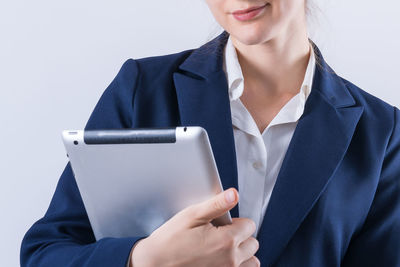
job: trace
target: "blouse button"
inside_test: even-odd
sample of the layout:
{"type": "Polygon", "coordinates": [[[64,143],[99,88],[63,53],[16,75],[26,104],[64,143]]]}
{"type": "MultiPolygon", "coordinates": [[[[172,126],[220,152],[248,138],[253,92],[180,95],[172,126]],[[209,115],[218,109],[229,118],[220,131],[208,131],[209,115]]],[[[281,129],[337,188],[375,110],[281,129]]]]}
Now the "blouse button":
{"type": "Polygon", "coordinates": [[[262,164],[261,163],[257,161],[258,162],[255,162],[251,165],[256,169],[257,169],[261,168],[262,164]]]}

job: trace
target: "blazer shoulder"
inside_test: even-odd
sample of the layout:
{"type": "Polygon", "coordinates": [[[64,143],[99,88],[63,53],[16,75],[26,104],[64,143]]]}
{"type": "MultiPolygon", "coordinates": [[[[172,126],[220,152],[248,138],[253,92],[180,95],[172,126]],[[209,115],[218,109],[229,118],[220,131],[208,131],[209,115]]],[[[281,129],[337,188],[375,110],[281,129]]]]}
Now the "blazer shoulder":
{"type": "Polygon", "coordinates": [[[395,113],[397,108],[391,104],[376,96],[368,92],[351,82],[344,78],[339,76],[339,77],[343,82],[348,90],[356,101],[357,105],[363,106],[365,115],[371,119],[378,120],[381,122],[387,122],[394,123],[394,119],[395,113]]]}
{"type": "Polygon", "coordinates": [[[394,133],[395,128],[400,126],[400,113],[399,109],[395,106],[368,92],[351,82],[339,76],[350,93],[353,97],[356,102],[356,105],[364,107],[362,118],[359,123],[361,128],[365,130],[366,134],[370,135],[373,133],[377,134],[384,138],[386,144],[394,133]]]}
{"type": "Polygon", "coordinates": [[[188,49],[179,52],[168,54],[155,56],[151,56],[140,58],[135,59],[141,71],[141,75],[156,75],[158,76],[164,74],[169,74],[175,71],[178,67],[195,49],[188,49]]]}

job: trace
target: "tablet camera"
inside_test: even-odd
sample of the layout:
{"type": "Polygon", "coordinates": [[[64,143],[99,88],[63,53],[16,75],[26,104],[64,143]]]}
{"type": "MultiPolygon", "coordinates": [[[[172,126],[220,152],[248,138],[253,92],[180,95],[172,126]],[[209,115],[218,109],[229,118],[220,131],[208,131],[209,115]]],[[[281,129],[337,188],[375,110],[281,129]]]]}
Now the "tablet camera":
{"type": "Polygon", "coordinates": [[[78,145],[78,141],[76,139],[73,143],[76,145],[78,145]]]}

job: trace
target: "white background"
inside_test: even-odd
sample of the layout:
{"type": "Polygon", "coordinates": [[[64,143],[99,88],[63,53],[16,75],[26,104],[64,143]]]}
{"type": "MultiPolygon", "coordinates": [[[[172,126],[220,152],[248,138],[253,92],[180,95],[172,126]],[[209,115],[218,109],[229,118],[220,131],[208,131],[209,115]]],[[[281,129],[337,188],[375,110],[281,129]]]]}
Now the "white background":
{"type": "MultiPolygon", "coordinates": [[[[0,189],[0,266],[18,266],[20,243],[24,234],[33,223],[43,215],[47,208],[59,177],[67,161],[60,135],[63,129],[83,128],[100,95],[114,77],[124,61],[129,58],[135,58],[172,53],[199,46],[218,34],[221,29],[216,23],[203,0],[136,1],[120,0],[109,1],[95,0],[80,1],[20,0],[7,1],[1,0],[0,5],[0,165],[1,172],[0,189]]],[[[369,0],[320,0],[320,10],[313,11],[315,29],[311,35],[321,49],[326,60],[339,74],[371,93],[396,106],[400,106],[399,80],[400,42],[400,2],[392,0],[380,2],[369,0]]]]}

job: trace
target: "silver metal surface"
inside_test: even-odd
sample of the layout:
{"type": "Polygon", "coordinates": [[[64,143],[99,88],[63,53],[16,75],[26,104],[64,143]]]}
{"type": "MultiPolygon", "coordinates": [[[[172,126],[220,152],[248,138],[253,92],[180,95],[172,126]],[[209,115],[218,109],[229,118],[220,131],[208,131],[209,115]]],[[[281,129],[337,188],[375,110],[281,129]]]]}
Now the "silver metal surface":
{"type": "MultiPolygon", "coordinates": [[[[117,144],[88,145],[84,143],[84,130],[65,130],[62,134],[62,138],[92,227],[97,240],[106,237],[123,237],[148,235],[179,211],[189,205],[203,201],[222,191],[222,188],[206,130],[200,127],[192,127],[176,127],[176,143],[117,144]],[[73,141],[78,141],[77,146],[73,141]]],[[[223,225],[231,222],[231,217],[228,213],[212,222],[216,225],[223,225]]]]}

